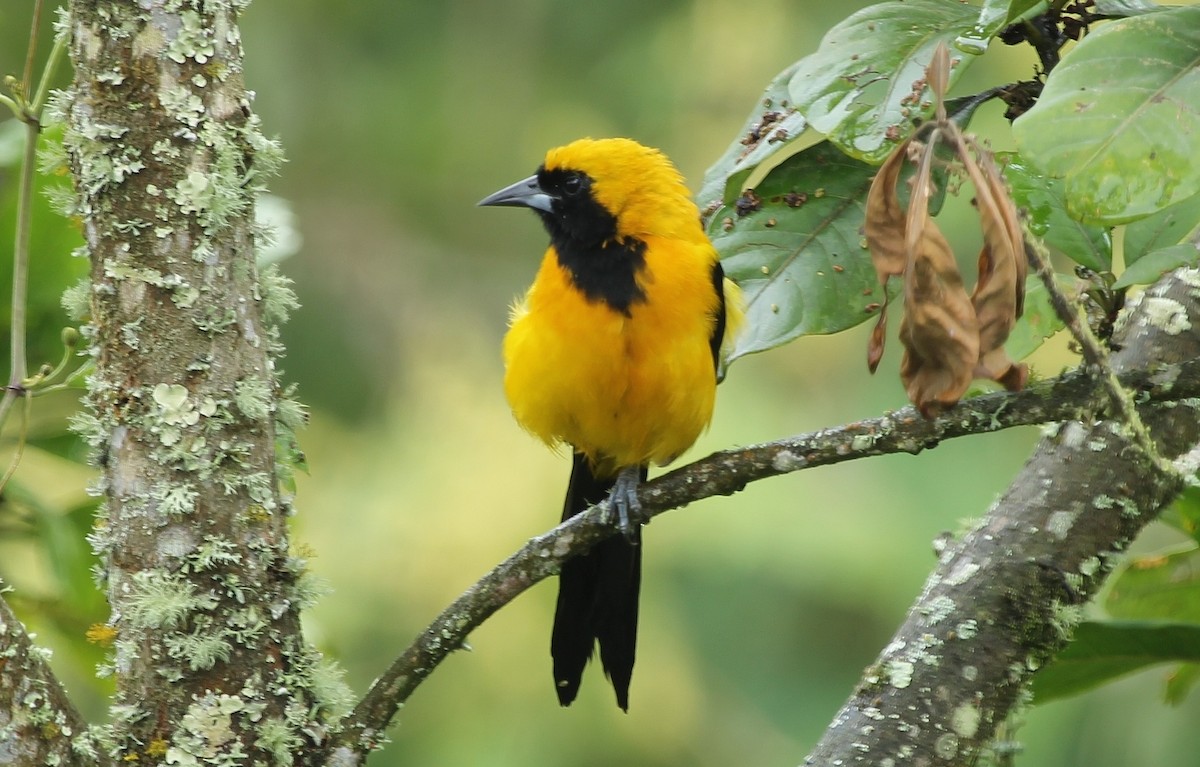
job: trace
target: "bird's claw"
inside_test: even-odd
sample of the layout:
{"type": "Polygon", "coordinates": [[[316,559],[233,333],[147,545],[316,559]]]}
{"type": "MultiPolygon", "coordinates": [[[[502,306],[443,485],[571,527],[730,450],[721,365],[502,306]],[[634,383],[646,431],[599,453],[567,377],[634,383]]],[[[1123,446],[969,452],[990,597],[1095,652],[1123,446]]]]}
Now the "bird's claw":
{"type": "Polygon", "coordinates": [[[610,524],[614,521],[611,516],[615,512],[617,526],[626,538],[632,540],[639,525],[642,508],[637,492],[640,481],[638,467],[628,467],[621,470],[617,477],[609,496],[609,516],[607,520],[610,524]]]}

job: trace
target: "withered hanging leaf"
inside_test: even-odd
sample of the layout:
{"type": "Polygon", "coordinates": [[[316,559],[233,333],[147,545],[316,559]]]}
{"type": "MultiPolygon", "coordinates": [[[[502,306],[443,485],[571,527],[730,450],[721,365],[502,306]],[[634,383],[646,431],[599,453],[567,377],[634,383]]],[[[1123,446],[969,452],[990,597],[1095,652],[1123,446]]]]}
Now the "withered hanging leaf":
{"type": "Polygon", "coordinates": [[[970,385],[979,355],[979,330],[974,308],[965,290],[951,248],[934,222],[928,219],[924,225],[906,277],[905,292],[905,313],[901,323],[899,337],[906,350],[899,370],[909,398],[925,417],[933,417],[946,408],[955,404],[970,385]]]}
{"type": "MultiPolygon", "coordinates": [[[[1012,267],[1013,261],[1005,258],[997,259],[993,250],[986,243],[979,255],[979,278],[971,298],[979,328],[979,357],[974,376],[996,381],[1011,391],[1023,389],[1028,377],[1027,365],[1012,362],[1004,347],[1018,315],[1015,310],[1012,283],[1016,281],[1015,271],[1012,267]]],[[[1020,281],[1022,298],[1025,281],[1020,281]]]]}
{"type": "MultiPolygon", "coordinates": [[[[943,44],[935,53],[925,75],[938,101],[937,117],[923,146],[910,139],[894,151],[882,165],[869,191],[864,229],[878,280],[884,287],[892,276],[904,277],[905,311],[898,336],[905,349],[900,371],[909,399],[925,417],[932,417],[957,403],[975,376],[996,380],[1011,390],[1024,387],[1028,368],[1013,363],[1002,348],[1023,308],[1026,269],[1024,238],[1017,212],[990,154],[962,135],[957,125],[946,118],[943,99],[950,72],[950,56],[943,44]],[[930,215],[928,205],[933,190],[932,169],[939,140],[950,144],[975,187],[984,241],[978,261],[978,279],[972,294],[968,297],[951,248],[930,215]],[[902,207],[897,188],[901,166],[914,146],[920,155],[906,211],[902,207]]],[[[868,342],[868,366],[873,373],[882,355],[886,330],[886,305],[868,342]]]]}
{"type": "Polygon", "coordinates": [[[887,314],[887,303],[881,307],[875,326],[872,330],[868,345],[868,356],[867,360],[869,372],[873,374],[876,370],[884,352],[886,338],[887,314]]]}
{"type": "Polygon", "coordinates": [[[884,301],[868,345],[868,368],[873,374],[883,354],[886,335],[888,293],[887,286],[889,278],[902,276],[908,260],[905,244],[906,214],[900,204],[897,189],[898,178],[906,157],[910,140],[905,140],[887,159],[877,173],[868,192],[864,224],[864,232],[879,283],[883,289],[884,301]]]}
{"type": "Polygon", "coordinates": [[[947,114],[945,106],[945,94],[948,89],[951,65],[949,50],[943,42],[936,47],[926,70],[926,80],[936,99],[936,107],[935,118],[938,123],[947,123],[947,114]]]}
{"type": "Polygon", "coordinates": [[[900,204],[897,187],[899,177],[911,140],[906,140],[887,158],[877,173],[868,192],[864,224],[864,231],[880,285],[885,288],[889,277],[902,276],[907,260],[905,245],[906,213],[900,204]]]}
{"type": "Polygon", "coordinates": [[[1016,208],[989,153],[976,147],[976,153],[972,153],[961,136],[956,136],[960,156],[976,189],[976,204],[980,216],[984,245],[979,257],[977,282],[972,298],[979,324],[980,342],[980,357],[976,372],[977,377],[993,379],[1011,390],[1022,389],[1027,378],[1027,366],[1014,364],[1003,347],[1016,320],[1023,312],[1027,266],[1024,239],[1016,208]]]}

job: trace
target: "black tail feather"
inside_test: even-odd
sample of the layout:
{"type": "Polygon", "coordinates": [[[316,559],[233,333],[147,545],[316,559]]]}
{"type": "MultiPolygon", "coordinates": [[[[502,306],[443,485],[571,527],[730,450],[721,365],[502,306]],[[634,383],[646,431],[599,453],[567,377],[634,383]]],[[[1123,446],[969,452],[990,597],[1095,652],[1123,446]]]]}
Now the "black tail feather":
{"type": "MultiPolygon", "coordinates": [[[[628,690],[635,658],[641,563],[641,532],[639,528],[632,538],[616,536],[600,543],[591,552],[563,563],[551,645],[554,677],[560,704],[566,706],[575,700],[584,669],[598,640],[602,666],[614,689],[618,704],[624,710],[628,710],[628,690]]],[[[563,514],[564,521],[603,500],[611,489],[616,477],[596,477],[584,456],[575,453],[563,514]]],[[[643,481],[647,473],[643,467],[641,473],[643,481]]]]}

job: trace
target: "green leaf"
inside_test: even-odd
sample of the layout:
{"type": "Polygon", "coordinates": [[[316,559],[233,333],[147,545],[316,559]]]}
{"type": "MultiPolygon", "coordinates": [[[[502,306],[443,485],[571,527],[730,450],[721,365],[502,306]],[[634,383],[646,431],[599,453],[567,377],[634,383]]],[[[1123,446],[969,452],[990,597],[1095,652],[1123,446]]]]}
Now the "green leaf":
{"type": "Polygon", "coordinates": [[[1153,555],[1136,558],[1127,562],[1111,580],[1104,606],[1111,616],[1118,619],[1186,621],[1200,624],[1200,548],[1193,540],[1185,544],[1153,555]]]}
{"type": "Polygon", "coordinates": [[[1095,271],[1109,271],[1112,267],[1112,241],[1107,229],[1080,223],[1067,214],[1065,199],[1062,192],[1062,182],[1039,174],[1014,153],[999,153],[996,158],[1005,165],[1003,172],[1017,207],[1026,212],[1029,229],[1051,249],[1095,271]]]}
{"type": "Polygon", "coordinates": [[[1200,661],[1200,625],[1127,621],[1095,622],[1086,621],[1077,626],[1072,643],[1033,678],[1031,687],[1037,704],[1077,694],[1118,677],[1158,663],[1200,661]]]}
{"type": "Polygon", "coordinates": [[[1190,691],[1200,679],[1200,664],[1186,663],[1181,665],[1167,678],[1164,696],[1165,700],[1169,705],[1177,706],[1182,703],[1190,691]]]}
{"type": "Polygon", "coordinates": [[[1124,232],[1123,249],[1125,263],[1128,266],[1150,253],[1181,242],[1189,238],[1200,224],[1200,193],[1162,210],[1153,215],[1127,225],[1124,232]]]}
{"type": "Polygon", "coordinates": [[[1068,209],[1073,218],[1094,223],[1123,223],[1151,214],[1200,191],[1200,7],[1192,6],[1118,20],[1097,29],[1067,53],[1050,75],[1038,103],[1013,123],[1013,132],[1022,156],[1051,176],[1064,178],[1068,209]]]}
{"type": "Polygon", "coordinates": [[[730,358],[769,349],[800,336],[836,332],[863,322],[874,313],[867,308],[883,299],[860,229],[864,216],[863,201],[876,169],[846,156],[826,142],[792,156],[771,171],[755,191],[761,203],[758,209],[739,215],[735,205],[723,207],[709,220],[708,233],[721,255],[725,272],[742,286],[747,306],[747,326],[730,358]]]}
{"type": "Polygon", "coordinates": [[[807,124],[803,116],[790,105],[787,85],[799,64],[792,64],[772,80],[751,112],[735,140],[724,153],[706,172],[697,200],[703,211],[713,204],[729,202],[741,192],[749,176],[765,161],[793,143],[805,131],[807,124]]]}
{"type": "MultiPolygon", "coordinates": [[[[1003,15],[989,27],[977,27],[978,9],[954,0],[912,0],[908,2],[885,2],[867,7],[845,19],[826,34],[817,52],[799,61],[788,88],[794,105],[806,116],[811,126],[853,157],[878,165],[911,131],[915,120],[932,114],[933,100],[925,82],[925,70],[938,43],[954,46],[957,37],[972,36],[985,43],[999,30],[1003,15]]],[[[951,86],[973,58],[952,54],[951,86]]],[[[978,45],[963,45],[972,53],[982,52],[978,45]]]]}
{"type": "Polygon", "coordinates": [[[1113,284],[1113,288],[1118,289],[1137,284],[1150,284],[1156,281],[1164,274],[1182,266],[1195,265],[1200,257],[1197,247],[1189,243],[1181,243],[1148,253],[1127,268],[1113,284]]]}
{"type": "Polygon", "coordinates": [[[969,33],[962,36],[955,41],[957,47],[970,51],[972,47],[980,47],[979,53],[983,52],[991,38],[1000,31],[1016,22],[1046,12],[1046,0],[985,0],[974,29],[969,33]]]}
{"type": "Polygon", "coordinates": [[[1098,16],[1116,18],[1134,16],[1164,10],[1168,7],[1146,0],[1096,0],[1094,13],[1098,16]]]}
{"type": "Polygon", "coordinates": [[[1194,487],[1186,487],[1183,491],[1160,515],[1159,519],[1184,533],[1200,544],[1200,488],[1194,487]]]}
{"type": "MultiPolygon", "coordinates": [[[[1025,295],[1024,312],[1016,321],[1004,346],[1010,358],[1014,360],[1021,360],[1041,346],[1045,340],[1063,328],[1064,324],[1054,309],[1050,301],[1049,293],[1039,277],[1032,275],[1027,278],[1025,295]]],[[[1057,275],[1060,288],[1070,295],[1073,291],[1073,280],[1064,275],[1057,275]]]]}

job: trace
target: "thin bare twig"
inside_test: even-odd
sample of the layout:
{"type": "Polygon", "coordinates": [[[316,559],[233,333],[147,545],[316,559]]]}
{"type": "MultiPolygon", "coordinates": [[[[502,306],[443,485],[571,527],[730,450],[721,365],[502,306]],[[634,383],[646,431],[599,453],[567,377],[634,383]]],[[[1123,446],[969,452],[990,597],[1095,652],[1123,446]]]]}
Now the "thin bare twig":
{"type": "Polygon", "coordinates": [[[1134,442],[1160,470],[1166,473],[1174,473],[1173,464],[1160,455],[1150,434],[1137,411],[1131,394],[1114,372],[1107,351],[1082,318],[1077,306],[1066,296],[1058,284],[1045,247],[1037,237],[1026,231],[1026,251],[1031,263],[1048,292],[1052,306],[1080,347],[1085,363],[1094,367],[1108,396],[1114,415],[1130,429],[1134,442]]]}

